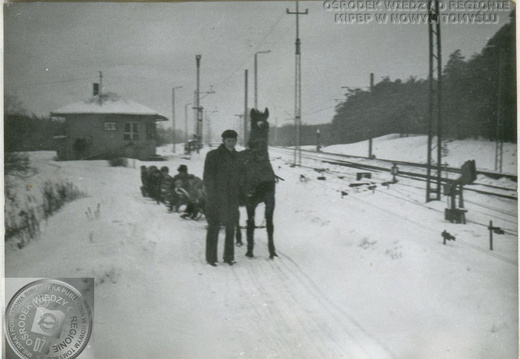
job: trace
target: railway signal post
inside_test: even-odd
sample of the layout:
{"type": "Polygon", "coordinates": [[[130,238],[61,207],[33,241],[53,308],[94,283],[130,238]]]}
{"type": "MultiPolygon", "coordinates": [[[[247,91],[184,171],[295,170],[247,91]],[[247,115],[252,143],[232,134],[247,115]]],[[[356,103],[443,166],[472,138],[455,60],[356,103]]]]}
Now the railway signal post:
{"type": "Polygon", "coordinates": [[[471,160],[464,163],[461,168],[461,176],[455,180],[444,185],[444,194],[450,197],[450,207],[445,209],[445,219],[453,223],[459,223],[466,224],[465,214],[468,212],[464,209],[463,192],[463,187],[464,185],[473,183],[476,179],[476,168],[475,161],[471,160]],[[458,208],[456,198],[458,194],[459,198],[458,208]]]}
{"type": "Polygon", "coordinates": [[[296,39],[295,46],[296,44],[295,57],[295,125],[296,133],[295,135],[296,139],[294,157],[294,166],[301,166],[301,158],[300,137],[301,115],[301,42],[299,36],[299,15],[308,15],[308,9],[306,9],[304,13],[299,11],[299,4],[298,0],[296,2],[296,11],[292,12],[286,9],[286,14],[296,15],[296,39]]]}
{"type": "Polygon", "coordinates": [[[429,105],[428,138],[427,167],[426,202],[441,199],[441,158],[442,142],[441,138],[442,130],[442,119],[441,115],[442,103],[442,69],[441,46],[441,31],[440,24],[441,20],[439,0],[428,0],[428,19],[429,41],[429,105]],[[434,137],[436,137],[436,145],[433,144],[434,137]],[[433,159],[436,155],[436,160],[433,159]]]}

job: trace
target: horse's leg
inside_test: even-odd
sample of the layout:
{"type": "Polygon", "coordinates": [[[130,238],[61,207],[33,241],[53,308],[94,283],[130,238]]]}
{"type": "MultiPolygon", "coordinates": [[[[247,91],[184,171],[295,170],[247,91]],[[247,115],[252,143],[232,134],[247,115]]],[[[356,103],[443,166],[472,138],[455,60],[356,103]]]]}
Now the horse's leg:
{"type": "Polygon", "coordinates": [[[241,230],[240,225],[240,213],[239,215],[236,224],[236,245],[240,247],[241,246],[243,246],[241,230]]]}
{"type": "Polygon", "coordinates": [[[273,221],[275,204],[275,199],[274,182],[273,187],[268,193],[266,197],[265,206],[265,211],[266,227],[268,238],[268,248],[271,260],[272,259],[277,256],[275,249],[274,240],[274,225],[273,221]]]}
{"type": "Polygon", "coordinates": [[[247,249],[246,256],[251,258],[254,257],[253,253],[254,245],[254,241],[255,219],[255,214],[256,204],[252,203],[246,203],[247,217],[248,215],[247,224],[246,234],[247,238],[247,249]]]}

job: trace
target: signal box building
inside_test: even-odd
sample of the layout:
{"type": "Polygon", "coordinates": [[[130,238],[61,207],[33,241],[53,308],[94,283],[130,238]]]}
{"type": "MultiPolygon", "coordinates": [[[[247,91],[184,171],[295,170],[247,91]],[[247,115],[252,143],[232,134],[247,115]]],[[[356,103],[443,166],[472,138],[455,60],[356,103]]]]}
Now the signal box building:
{"type": "Polygon", "coordinates": [[[65,121],[65,135],[55,137],[57,146],[58,158],[64,160],[104,159],[119,157],[133,158],[141,160],[148,160],[156,157],[156,121],[167,121],[166,117],[147,107],[131,101],[125,100],[112,94],[105,94],[101,96],[95,96],[85,101],[66,106],[50,113],[54,118],[59,117],[65,121]]]}

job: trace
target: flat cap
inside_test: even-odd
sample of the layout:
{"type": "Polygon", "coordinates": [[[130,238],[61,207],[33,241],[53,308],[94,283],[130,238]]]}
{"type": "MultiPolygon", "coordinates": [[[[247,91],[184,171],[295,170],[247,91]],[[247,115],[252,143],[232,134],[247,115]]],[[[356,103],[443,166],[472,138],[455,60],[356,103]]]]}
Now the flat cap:
{"type": "Polygon", "coordinates": [[[223,132],[221,136],[222,136],[223,139],[230,138],[235,138],[235,140],[238,136],[238,133],[236,131],[228,129],[223,132]]]}

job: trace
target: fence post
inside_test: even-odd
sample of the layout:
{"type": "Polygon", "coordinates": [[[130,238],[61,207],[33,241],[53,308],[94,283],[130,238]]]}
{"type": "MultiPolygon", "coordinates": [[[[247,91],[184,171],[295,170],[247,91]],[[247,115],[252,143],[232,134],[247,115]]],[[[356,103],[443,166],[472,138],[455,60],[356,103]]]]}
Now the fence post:
{"type": "Polygon", "coordinates": [[[489,229],[490,237],[490,250],[493,250],[493,223],[494,222],[490,221],[489,229]]]}

